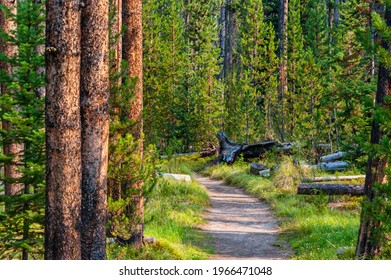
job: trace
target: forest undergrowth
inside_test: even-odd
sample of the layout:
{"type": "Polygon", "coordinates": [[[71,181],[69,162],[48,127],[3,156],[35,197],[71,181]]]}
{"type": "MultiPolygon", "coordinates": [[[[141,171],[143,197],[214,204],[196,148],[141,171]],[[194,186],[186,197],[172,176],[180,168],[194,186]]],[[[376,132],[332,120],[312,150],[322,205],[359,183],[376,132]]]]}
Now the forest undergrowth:
{"type": "MultiPolygon", "coordinates": [[[[240,160],[232,165],[216,165],[205,168],[201,173],[216,179],[222,179],[227,183],[233,186],[245,188],[247,192],[254,195],[270,204],[276,217],[280,220],[281,238],[289,242],[294,253],[290,259],[316,260],[354,259],[355,250],[360,222],[361,202],[361,197],[353,197],[346,195],[297,195],[297,185],[301,178],[327,175],[322,171],[314,169],[304,169],[294,164],[293,157],[286,156],[278,160],[274,159],[263,159],[274,168],[270,178],[264,178],[249,173],[249,163],[240,160]]],[[[357,169],[334,173],[338,176],[357,173],[357,169]]],[[[382,258],[390,259],[390,248],[385,248],[382,258]]],[[[355,183],[364,183],[357,180],[355,183]]]]}
{"type": "MultiPolygon", "coordinates": [[[[178,182],[171,179],[160,177],[156,186],[153,190],[145,206],[145,236],[154,237],[158,240],[156,244],[146,245],[139,249],[135,249],[131,246],[124,246],[117,243],[112,244],[107,247],[108,259],[169,260],[199,260],[206,259],[214,250],[205,243],[205,234],[198,230],[198,226],[205,223],[203,215],[206,208],[209,204],[209,198],[204,187],[193,180],[192,182],[178,182]]],[[[191,174],[193,169],[200,168],[206,162],[202,161],[191,161],[191,164],[184,162],[179,158],[170,158],[161,161],[158,167],[159,171],[165,172],[191,174]]]]}
{"type": "MultiPolygon", "coordinates": [[[[217,165],[210,164],[212,158],[201,158],[197,155],[185,157],[170,157],[160,161],[159,171],[174,173],[189,174],[196,172],[217,179],[222,179],[230,185],[243,188],[249,193],[269,203],[275,215],[280,221],[281,239],[289,243],[293,252],[290,259],[307,260],[345,260],[354,259],[355,248],[359,229],[361,206],[361,197],[353,197],[346,195],[297,195],[297,185],[303,177],[331,175],[317,169],[304,169],[294,164],[293,158],[289,156],[279,157],[269,157],[262,160],[263,163],[274,167],[269,178],[256,176],[249,173],[249,163],[241,160],[232,165],[221,164],[217,165]]],[[[206,246],[205,235],[197,230],[198,225],[205,223],[202,215],[204,210],[208,207],[209,199],[204,188],[194,181],[190,183],[181,183],[161,178],[146,207],[146,217],[145,230],[146,236],[155,236],[159,242],[155,245],[148,245],[139,250],[112,244],[108,248],[108,254],[111,259],[207,259],[209,254],[213,253],[213,248],[206,246]]],[[[337,176],[358,174],[358,170],[351,169],[343,172],[337,172],[333,174],[337,176]]],[[[390,248],[386,248],[382,258],[388,259],[391,257],[390,248]]],[[[351,183],[364,183],[358,180],[351,183]]]]}

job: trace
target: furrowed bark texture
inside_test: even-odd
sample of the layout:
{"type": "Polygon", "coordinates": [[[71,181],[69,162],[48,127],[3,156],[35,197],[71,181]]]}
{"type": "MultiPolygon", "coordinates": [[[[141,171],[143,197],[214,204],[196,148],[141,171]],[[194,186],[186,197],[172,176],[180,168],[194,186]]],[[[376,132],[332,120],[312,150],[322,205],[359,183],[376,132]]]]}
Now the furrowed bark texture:
{"type": "MultiPolygon", "coordinates": [[[[356,249],[356,258],[372,259],[381,252],[381,241],[376,235],[376,231],[381,225],[381,223],[373,218],[368,211],[367,207],[363,207],[361,215],[361,220],[359,232],[358,243],[356,249]]],[[[366,174],[365,188],[364,190],[369,204],[370,202],[369,208],[373,208],[375,203],[376,191],[373,187],[376,182],[385,183],[387,180],[385,172],[388,162],[386,159],[382,158],[378,156],[370,156],[368,162],[366,174]]],[[[391,83],[390,70],[386,68],[386,66],[380,63],[379,68],[378,81],[376,97],[376,104],[390,112],[391,108],[385,101],[386,96],[391,96],[391,83]]],[[[372,122],[371,141],[372,144],[379,144],[381,139],[384,134],[378,122],[374,118],[372,122]]],[[[385,21],[389,28],[391,25],[391,9],[390,5],[386,4],[385,21]]],[[[382,39],[382,48],[386,50],[390,56],[391,53],[391,46],[386,39],[382,39]]]]}
{"type": "MultiPolygon", "coordinates": [[[[123,58],[128,64],[128,72],[130,77],[136,80],[134,91],[135,97],[131,105],[131,109],[128,113],[129,118],[135,122],[134,128],[132,130],[132,134],[135,140],[139,142],[138,150],[141,158],[143,154],[143,141],[142,137],[143,129],[143,120],[142,116],[143,104],[143,67],[142,60],[143,56],[142,47],[142,0],[122,0],[122,22],[126,27],[123,39],[123,58]]],[[[135,230],[133,234],[134,239],[133,246],[137,248],[142,246],[143,242],[143,208],[144,206],[142,197],[142,182],[138,182],[133,187],[137,189],[137,196],[131,200],[134,201],[132,208],[139,222],[135,227],[135,230]]]]}
{"type": "Polygon", "coordinates": [[[82,10],[81,31],[82,40],[81,45],[80,100],[82,135],[82,143],[81,147],[82,159],[82,232],[81,237],[82,259],[106,259],[106,232],[107,210],[107,179],[108,157],[109,115],[109,60],[108,7],[108,0],[95,1],[91,0],[85,0],[85,5],[82,10]]]}
{"type": "MultiPolygon", "coordinates": [[[[8,142],[3,144],[3,151],[4,155],[13,157],[12,164],[4,164],[4,177],[10,179],[11,182],[6,181],[4,185],[5,185],[5,194],[10,196],[18,194],[22,192],[24,188],[23,184],[11,181],[17,180],[22,176],[18,169],[17,165],[23,152],[24,148],[23,144],[17,143],[8,142]]],[[[1,9],[0,14],[0,29],[9,34],[17,28],[16,23],[12,20],[6,17],[5,13],[1,9]]],[[[18,47],[8,42],[2,42],[0,38],[0,52],[2,52],[8,57],[13,57],[17,55],[18,47]]],[[[0,4],[5,6],[8,9],[14,14],[16,13],[17,9],[17,0],[1,0],[0,4]]],[[[8,75],[12,75],[12,67],[10,64],[0,60],[0,70],[5,70],[8,75]]],[[[11,124],[6,121],[2,121],[2,128],[6,131],[12,129],[11,124]]],[[[1,89],[1,94],[6,94],[8,90],[5,84],[1,83],[0,85],[1,89]]]]}
{"type": "MultiPolygon", "coordinates": [[[[143,127],[142,111],[143,107],[143,83],[142,79],[143,75],[142,58],[143,55],[142,50],[142,0],[123,0],[123,23],[126,27],[126,29],[123,38],[123,58],[128,64],[128,72],[130,77],[136,79],[136,83],[134,91],[135,97],[131,105],[131,109],[128,113],[130,119],[134,120],[136,124],[132,132],[132,134],[135,140],[141,140],[143,127]]],[[[140,151],[142,151],[143,146],[142,141],[140,141],[140,151]]]]}
{"type": "Polygon", "coordinates": [[[46,128],[46,154],[47,158],[46,183],[46,204],[45,243],[45,259],[81,259],[81,149],[80,102],[80,0],[67,1],[47,0],[46,5],[46,57],[47,73],[45,122],[46,128]]]}

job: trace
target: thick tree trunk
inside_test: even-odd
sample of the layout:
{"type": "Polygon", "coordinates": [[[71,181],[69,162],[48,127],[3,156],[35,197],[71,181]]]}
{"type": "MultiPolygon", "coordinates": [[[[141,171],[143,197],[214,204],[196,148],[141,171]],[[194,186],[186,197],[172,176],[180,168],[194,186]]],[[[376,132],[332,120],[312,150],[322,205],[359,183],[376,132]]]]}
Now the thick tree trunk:
{"type": "Polygon", "coordinates": [[[346,195],[359,196],[364,195],[364,185],[342,184],[317,184],[305,183],[301,183],[298,185],[298,189],[297,194],[314,195],[318,194],[335,195],[346,195]]]}
{"type": "MultiPolygon", "coordinates": [[[[139,142],[138,151],[141,158],[143,153],[143,140],[142,136],[143,130],[143,119],[142,115],[143,105],[143,68],[142,59],[143,55],[142,48],[142,0],[123,0],[122,7],[123,16],[122,21],[126,28],[123,38],[123,58],[128,64],[128,72],[131,78],[135,79],[134,98],[131,105],[131,109],[128,113],[129,118],[135,122],[134,128],[132,130],[132,134],[135,140],[139,142]]],[[[133,234],[135,236],[133,244],[136,248],[142,246],[143,240],[143,209],[144,205],[142,197],[142,182],[138,182],[133,187],[137,189],[136,198],[132,199],[136,205],[132,207],[139,223],[135,226],[135,230],[133,234]]]]}
{"type": "Polygon", "coordinates": [[[81,259],[81,152],[80,97],[80,0],[64,1],[47,0],[46,5],[46,62],[47,68],[46,75],[47,79],[46,92],[46,154],[47,158],[46,175],[46,208],[45,231],[45,259],[81,259]]]}
{"type": "MultiPolygon", "coordinates": [[[[7,142],[3,144],[3,149],[4,155],[13,157],[12,163],[4,165],[4,176],[6,179],[5,184],[5,194],[10,196],[20,194],[24,188],[23,184],[16,182],[22,176],[18,168],[18,164],[20,164],[20,158],[23,153],[24,147],[22,143],[7,142]]],[[[0,27],[5,33],[9,34],[17,28],[16,24],[13,20],[6,17],[4,11],[0,9],[0,27]]],[[[17,46],[9,42],[0,42],[0,52],[4,53],[8,57],[12,57],[16,56],[18,51],[17,46]]],[[[17,0],[1,0],[0,4],[3,5],[15,15],[17,11],[17,0]]],[[[9,75],[11,75],[13,70],[11,65],[3,61],[0,61],[0,70],[4,70],[9,75]]],[[[2,121],[2,130],[8,131],[12,129],[11,124],[6,121],[2,121]]],[[[5,84],[0,84],[1,94],[6,94],[8,90],[5,84]]]]}
{"type": "Polygon", "coordinates": [[[108,157],[109,117],[109,45],[108,22],[108,0],[101,0],[97,2],[92,0],[85,0],[85,5],[82,10],[81,31],[82,40],[81,45],[81,65],[80,96],[82,136],[82,144],[81,148],[82,158],[82,233],[81,237],[82,259],[106,259],[106,232],[107,210],[107,179],[108,157]]]}
{"type": "MultiPolygon", "coordinates": [[[[378,228],[381,226],[381,222],[376,220],[372,217],[371,212],[375,207],[377,193],[374,187],[375,182],[383,183],[387,180],[385,170],[388,164],[388,161],[378,155],[374,156],[369,157],[367,168],[365,186],[366,201],[363,202],[369,205],[364,205],[362,210],[358,241],[356,252],[356,258],[372,259],[381,252],[381,240],[377,233],[378,228]]],[[[390,105],[385,102],[385,98],[391,95],[391,82],[390,71],[382,62],[379,66],[378,83],[376,97],[376,104],[389,112],[391,108],[390,105]]],[[[380,139],[384,135],[378,121],[374,118],[372,122],[371,143],[375,145],[380,143],[380,139]]],[[[385,21],[389,28],[391,25],[391,8],[390,4],[386,4],[385,21]]],[[[381,47],[387,51],[388,55],[391,55],[391,46],[387,40],[388,39],[382,39],[381,47]]]]}
{"type": "Polygon", "coordinates": [[[288,12],[289,0],[279,0],[278,31],[279,29],[279,74],[278,97],[278,114],[280,119],[278,122],[278,128],[280,136],[282,142],[284,142],[285,132],[285,123],[284,102],[284,98],[286,97],[288,89],[287,84],[287,63],[288,41],[287,31],[288,17],[288,12]]]}

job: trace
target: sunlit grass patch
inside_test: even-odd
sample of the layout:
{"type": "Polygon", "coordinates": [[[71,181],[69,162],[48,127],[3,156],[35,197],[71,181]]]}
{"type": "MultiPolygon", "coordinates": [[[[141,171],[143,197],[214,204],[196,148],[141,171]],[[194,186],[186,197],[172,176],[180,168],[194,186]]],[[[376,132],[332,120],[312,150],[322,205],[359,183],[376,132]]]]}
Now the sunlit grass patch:
{"type": "Polygon", "coordinates": [[[159,259],[163,260],[188,259],[207,259],[212,250],[205,245],[205,235],[197,229],[199,225],[204,223],[203,213],[209,204],[209,199],[205,189],[196,182],[178,182],[167,179],[160,179],[159,183],[151,197],[147,202],[145,209],[145,236],[153,236],[157,238],[157,244],[144,246],[141,250],[136,250],[129,246],[121,246],[117,244],[110,245],[108,249],[110,259],[159,259]]]}

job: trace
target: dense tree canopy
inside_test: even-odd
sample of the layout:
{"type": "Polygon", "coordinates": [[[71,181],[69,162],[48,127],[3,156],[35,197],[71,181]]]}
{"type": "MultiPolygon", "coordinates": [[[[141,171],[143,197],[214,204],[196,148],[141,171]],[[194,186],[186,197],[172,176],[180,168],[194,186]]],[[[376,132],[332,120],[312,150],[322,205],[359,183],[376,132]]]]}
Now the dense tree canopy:
{"type": "Polygon", "coordinates": [[[45,191],[46,195],[46,214],[53,218],[46,223],[46,258],[53,258],[104,258],[106,221],[109,235],[130,240],[136,231],[141,232],[143,199],[155,184],[154,155],[156,150],[162,154],[199,151],[211,144],[217,145],[216,132],[223,131],[236,142],[249,143],[271,140],[297,143],[297,159],[316,163],[321,152],[347,151],[351,156],[351,163],[359,170],[367,170],[372,179],[366,182],[367,201],[363,208],[360,243],[363,247],[357,250],[357,257],[371,258],[381,253],[381,244],[390,231],[387,203],[390,191],[387,181],[389,149],[389,119],[390,13],[389,1],[325,0],[196,0],[102,1],[103,6],[91,7],[93,1],[45,1],[29,0],[12,1],[2,0],[0,4],[0,82],[1,86],[0,107],[0,143],[3,148],[0,157],[1,171],[0,216],[0,258],[42,258],[43,251],[45,191]],[[99,229],[99,239],[94,234],[93,229],[99,229]],[[373,242],[366,252],[365,242],[373,242]],[[90,223],[80,227],[83,218],[90,223]],[[70,252],[69,246],[82,247],[70,252]],[[87,246],[90,253],[82,253],[87,246]],[[46,46],[43,52],[46,31],[46,46]]]}

